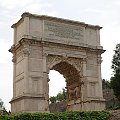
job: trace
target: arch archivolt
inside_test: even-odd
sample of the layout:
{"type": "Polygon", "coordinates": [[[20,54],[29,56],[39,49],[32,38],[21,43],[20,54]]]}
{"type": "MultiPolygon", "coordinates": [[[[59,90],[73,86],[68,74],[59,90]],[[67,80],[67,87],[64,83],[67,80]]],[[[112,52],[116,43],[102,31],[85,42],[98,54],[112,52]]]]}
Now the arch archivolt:
{"type": "Polygon", "coordinates": [[[64,62],[66,62],[71,65],[79,72],[81,77],[83,76],[82,73],[83,66],[82,62],[83,64],[83,59],[81,58],[77,59],[79,58],[65,57],[67,56],[52,55],[48,55],[47,58],[47,64],[48,70],[50,70],[54,68],[52,67],[59,63],[64,62]]]}

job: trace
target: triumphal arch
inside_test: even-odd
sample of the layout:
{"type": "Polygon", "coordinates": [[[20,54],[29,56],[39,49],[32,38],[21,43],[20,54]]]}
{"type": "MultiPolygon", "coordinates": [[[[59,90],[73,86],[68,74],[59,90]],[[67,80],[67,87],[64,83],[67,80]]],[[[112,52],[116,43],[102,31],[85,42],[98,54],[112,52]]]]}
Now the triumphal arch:
{"type": "MultiPolygon", "coordinates": [[[[16,23],[11,26],[14,28],[14,43],[9,51],[13,53],[13,97],[10,103],[11,103],[12,113],[21,112],[49,112],[49,77],[48,75],[50,70],[55,70],[62,74],[66,80],[67,96],[67,109],[72,111],[76,110],[80,111],[97,110],[103,110],[105,106],[104,105],[104,101],[102,91],[101,68],[101,55],[104,51],[100,43],[100,31],[101,27],[96,25],[92,25],[86,24],[82,22],[64,19],[42,15],[37,15],[31,14],[26,12],[22,14],[21,19],[16,23]]],[[[58,80],[58,86],[60,81],[58,80]]]]}

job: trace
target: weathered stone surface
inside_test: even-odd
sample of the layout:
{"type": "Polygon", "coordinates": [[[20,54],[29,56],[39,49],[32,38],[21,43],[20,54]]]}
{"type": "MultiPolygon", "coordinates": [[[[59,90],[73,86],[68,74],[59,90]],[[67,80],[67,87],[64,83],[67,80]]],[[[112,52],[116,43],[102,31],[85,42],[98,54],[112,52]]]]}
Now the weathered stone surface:
{"type": "Polygon", "coordinates": [[[53,69],[56,70],[63,75],[66,80],[66,86],[68,95],[67,98],[67,110],[85,110],[83,111],[91,110],[103,110],[105,106],[104,105],[104,101],[102,93],[101,68],[101,55],[104,51],[100,43],[100,38],[99,31],[102,27],[87,24],[76,21],[68,20],[54,17],[34,15],[29,13],[23,13],[22,18],[16,23],[12,26],[14,29],[14,44],[9,51],[13,53],[13,64],[14,68],[13,81],[13,98],[11,101],[12,113],[21,112],[34,112],[38,111],[45,112],[49,112],[49,76],[48,78],[49,71],[53,69]]]}
{"type": "Polygon", "coordinates": [[[110,116],[109,120],[120,120],[120,110],[115,110],[111,111],[109,111],[111,114],[111,118],[110,116]]]}

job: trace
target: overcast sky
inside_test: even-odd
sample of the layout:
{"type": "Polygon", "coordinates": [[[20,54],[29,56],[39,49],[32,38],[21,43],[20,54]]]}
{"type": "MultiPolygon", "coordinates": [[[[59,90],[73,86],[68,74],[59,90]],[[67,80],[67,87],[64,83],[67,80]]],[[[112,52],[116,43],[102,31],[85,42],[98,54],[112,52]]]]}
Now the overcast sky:
{"type": "MultiPolygon", "coordinates": [[[[11,100],[12,96],[12,76],[13,72],[11,58],[12,60],[12,55],[8,51],[8,50],[11,46],[13,43],[13,31],[11,27],[11,25],[19,20],[23,12],[28,12],[36,14],[54,16],[78,21],[87,23],[88,24],[99,25],[103,27],[101,31],[101,44],[106,51],[102,56],[103,57],[102,68],[102,78],[109,80],[111,76],[112,72],[111,67],[111,62],[113,54],[113,51],[117,43],[120,43],[120,0],[1,0],[0,5],[0,57],[1,55],[0,64],[0,98],[4,101],[5,105],[5,106],[9,111],[10,107],[9,101],[11,100]]],[[[52,79],[50,82],[50,94],[52,95],[56,95],[65,85],[65,83],[61,76],[55,74],[55,72],[51,72],[50,77],[52,79]],[[61,78],[61,80],[60,80],[57,78],[61,78]],[[56,76],[57,80],[56,79],[54,76],[56,76]]]]}

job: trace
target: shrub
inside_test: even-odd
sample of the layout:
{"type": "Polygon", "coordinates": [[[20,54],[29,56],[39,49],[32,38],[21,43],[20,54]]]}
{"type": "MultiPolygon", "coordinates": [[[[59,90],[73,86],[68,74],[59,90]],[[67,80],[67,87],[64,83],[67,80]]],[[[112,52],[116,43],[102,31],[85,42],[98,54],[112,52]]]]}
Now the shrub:
{"type": "Polygon", "coordinates": [[[0,116],[0,120],[108,120],[108,119],[110,115],[110,113],[109,112],[101,111],[102,112],[95,111],[83,112],[73,111],[75,112],[69,111],[71,112],[56,113],[24,113],[13,115],[2,115],[0,116]]]}

